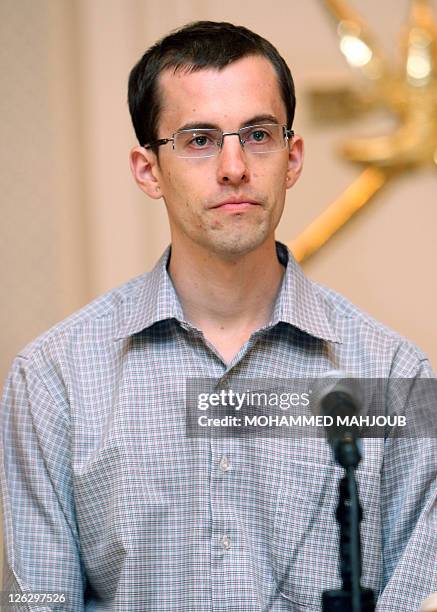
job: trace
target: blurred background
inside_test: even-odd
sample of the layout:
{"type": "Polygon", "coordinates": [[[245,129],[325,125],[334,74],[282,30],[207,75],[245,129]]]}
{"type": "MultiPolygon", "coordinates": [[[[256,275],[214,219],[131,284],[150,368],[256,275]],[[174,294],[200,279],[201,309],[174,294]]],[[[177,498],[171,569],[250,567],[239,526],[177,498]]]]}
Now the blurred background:
{"type": "MultiPolygon", "coordinates": [[[[101,293],[152,267],[169,240],[164,202],[149,200],[134,184],[128,165],[128,151],[136,144],[127,109],[126,94],[128,72],[148,46],[171,29],[196,19],[226,20],[244,25],[272,40],[289,64],[295,77],[298,101],[295,129],[306,141],[306,165],[302,178],[288,194],[285,212],[277,236],[286,243],[294,238],[357,178],[361,169],[339,158],[338,146],[349,137],[393,130],[393,118],[381,112],[348,122],[316,124],[309,110],[307,93],[313,86],[361,85],[360,76],[349,67],[340,52],[334,23],[330,20],[321,0],[277,0],[269,3],[259,0],[112,0],[0,0],[1,148],[1,205],[0,246],[2,305],[0,312],[1,355],[0,377],[3,381],[15,353],[30,340],[101,293]]],[[[437,368],[437,284],[435,267],[437,236],[437,167],[431,165],[419,171],[402,175],[350,221],[325,247],[303,264],[308,276],[337,290],[367,312],[420,345],[437,368]]],[[[349,0],[367,22],[392,63],[401,62],[400,41],[410,8],[410,0],[349,0]]],[[[437,14],[437,0],[430,1],[437,14]]]]}

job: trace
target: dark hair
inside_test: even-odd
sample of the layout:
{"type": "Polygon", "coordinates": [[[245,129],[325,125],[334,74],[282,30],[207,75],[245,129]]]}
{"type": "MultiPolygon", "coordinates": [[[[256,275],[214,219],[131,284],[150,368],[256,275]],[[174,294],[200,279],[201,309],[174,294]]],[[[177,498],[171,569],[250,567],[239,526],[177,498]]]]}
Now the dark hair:
{"type": "Polygon", "coordinates": [[[231,63],[246,56],[257,55],[267,58],[272,64],[277,74],[282,98],[286,109],[288,129],[292,127],[295,109],[295,98],[294,85],[291,73],[286,63],[277,50],[269,41],[244,27],[224,22],[200,21],[188,24],[164,37],[148,49],[132,70],[129,77],[128,92],[128,104],[135,132],[141,146],[157,139],[157,127],[160,110],[160,102],[158,80],[161,73],[170,67],[176,71],[183,68],[189,71],[196,71],[208,68],[222,69],[231,63]]]}

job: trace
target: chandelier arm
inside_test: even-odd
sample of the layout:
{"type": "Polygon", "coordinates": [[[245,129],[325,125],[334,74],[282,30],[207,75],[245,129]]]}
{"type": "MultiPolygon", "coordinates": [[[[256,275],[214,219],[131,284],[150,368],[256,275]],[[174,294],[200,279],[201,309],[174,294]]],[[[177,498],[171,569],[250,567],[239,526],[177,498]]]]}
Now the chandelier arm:
{"type": "Polygon", "coordinates": [[[385,170],[370,166],[364,170],[360,176],[322,213],[313,221],[306,228],[295,240],[291,241],[288,245],[297,261],[302,262],[308,258],[324,245],[349,219],[378,193],[392,174],[385,170]]]}

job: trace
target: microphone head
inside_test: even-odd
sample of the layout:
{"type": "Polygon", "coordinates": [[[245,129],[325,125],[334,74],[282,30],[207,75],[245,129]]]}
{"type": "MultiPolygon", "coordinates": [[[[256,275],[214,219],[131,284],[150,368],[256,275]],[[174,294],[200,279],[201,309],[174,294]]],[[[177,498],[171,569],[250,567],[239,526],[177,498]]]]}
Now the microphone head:
{"type": "Polygon", "coordinates": [[[359,427],[354,422],[359,415],[365,410],[365,402],[364,391],[359,381],[345,372],[338,370],[333,370],[327,372],[317,379],[316,391],[313,395],[312,410],[314,414],[323,416],[331,424],[325,426],[327,440],[331,447],[334,458],[342,467],[346,469],[351,467],[356,468],[362,458],[362,448],[359,436],[359,427]]]}
{"type": "Polygon", "coordinates": [[[339,370],[330,370],[317,379],[312,400],[312,410],[315,415],[330,416],[335,418],[337,414],[341,416],[355,416],[359,414],[364,400],[363,390],[358,380],[346,372],[339,370]]]}

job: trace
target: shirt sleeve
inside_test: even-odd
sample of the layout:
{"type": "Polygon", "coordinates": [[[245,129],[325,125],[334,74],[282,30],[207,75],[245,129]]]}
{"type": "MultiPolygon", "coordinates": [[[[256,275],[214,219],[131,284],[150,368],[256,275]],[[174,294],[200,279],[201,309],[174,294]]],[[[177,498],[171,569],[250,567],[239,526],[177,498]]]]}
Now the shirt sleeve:
{"type": "MultiPolygon", "coordinates": [[[[377,610],[381,612],[392,610],[410,612],[417,612],[422,601],[437,589],[437,443],[434,426],[428,438],[423,435],[409,438],[397,439],[388,438],[385,444],[384,461],[381,486],[381,515],[383,530],[383,591],[378,601],[377,610]]],[[[421,359],[411,380],[411,387],[417,378],[436,378],[427,359],[421,359]]],[[[437,405],[433,405],[434,423],[437,423],[437,405]]],[[[402,379],[401,384],[409,382],[410,376],[408,380],[402,379]]]]}
{"type": "MultiPolygon", "coordinates": [[[[76,523],[70,466],[69,423],[68,407],[58,400],[54,401],[53,394],[27,359],[18,357],[14,363],[4,390],[1,414],[1,443],[0,464],[3,510],[4,551],[3,590],[16,594],[50,593],[61,600],[65,597],[65,602],[56,607],[48,603],[29,603],[27,608],[31,612],[50,610],[70,610],[76,612],[84,610],[85,577],[80,561],[79,540],[76,523]]],[[[17,610],[27,609],[22,605],[17,610]]]]}

